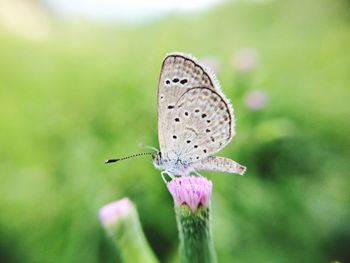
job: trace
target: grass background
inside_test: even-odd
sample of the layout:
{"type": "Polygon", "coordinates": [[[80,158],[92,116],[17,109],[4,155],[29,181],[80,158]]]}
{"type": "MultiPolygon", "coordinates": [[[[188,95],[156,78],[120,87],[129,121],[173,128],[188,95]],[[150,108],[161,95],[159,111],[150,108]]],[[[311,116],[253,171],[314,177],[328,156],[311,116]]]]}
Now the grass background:
{"type": "Polygon", "coordinates": [[[329,262],[333,260],[350,262],[349,158],[350,134],[349,116],[350,66],[349,2],[340,0],[303,1],[233,2],[204,12],[187,15],[176,14],[148,23],[137,25],[124,24],[104,26],[83,22],[62,23],[53,20],[51,34],[43,41],[35,42],[20,38],[0,29],[0,174],[0,262],[118,262],[118,256],[102,231],[97,218],[98,209],[106,203],[127,196],[136,203],[146,235],[162,262],[176,262],[178,240],[172,200],[160,177],[148,158],[139,158],[108,167],[102,163],[106,158],[139,152],[138,143],[157,146],[156,90],[161,61],[165,54],[172,51],[190,52],[197,57],[214,56],[220,61],[221,67],[218,76],[224,91],[231,99],[237,114],[237,135],[232,142],[220,155],[232,158],[249,167],[246,176],[242,177],[216,173],[204,173],[215,183],[212,203],[214,236],[219,262],[329,262]],[[243,47],[253,47],[258,55],[258,66],[241,82],[239,73],[232,66],[232,56],[243,47]],[[263,111],[251,112],[243,102],[245,93],[256,88],[264,90],[269,97],[270,103],[263,111]]]}

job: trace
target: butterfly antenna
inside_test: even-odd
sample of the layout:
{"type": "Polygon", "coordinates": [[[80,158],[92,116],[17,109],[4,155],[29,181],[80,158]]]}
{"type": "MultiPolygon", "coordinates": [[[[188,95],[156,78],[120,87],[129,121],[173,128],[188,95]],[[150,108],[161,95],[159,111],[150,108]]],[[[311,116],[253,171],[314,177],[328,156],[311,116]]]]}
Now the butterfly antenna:
{"type": "Polygon", "coordinates": [[[155,153],[153,152],[146,152],[142,153],[139,153],[124,157],[120,158],[109,159],[105,161],[105,164],[113,163],[117,162],[131,158],[145,155],[151,155],[155,153]]]}

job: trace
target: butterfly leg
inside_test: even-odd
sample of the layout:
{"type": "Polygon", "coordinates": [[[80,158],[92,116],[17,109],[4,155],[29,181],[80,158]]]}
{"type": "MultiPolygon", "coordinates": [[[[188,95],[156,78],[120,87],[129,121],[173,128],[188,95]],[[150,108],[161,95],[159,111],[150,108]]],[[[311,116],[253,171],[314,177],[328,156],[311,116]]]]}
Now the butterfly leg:
{"type": "Polygon", "coordinates": [[[161,176],[163,180],[165,183],[166,185],[168,182],[165,178],[165,174],[168,175],[172,180],[173,178],[173,176],[169,173],[166,171],[161,171],[161,176]]]}
{"type": "Polygon", "coordinates": [[[165,184],[167,184],[167,182],[164,175],[166,174],[166,171],[161,171],[161,176],[165,184]]]}
{"type": "Polygon", "coordinates": [[[197,176],[201,176],[202,178],[202,176],[198,171],[194,170],[193,169],[193,173],[197,176]]]}

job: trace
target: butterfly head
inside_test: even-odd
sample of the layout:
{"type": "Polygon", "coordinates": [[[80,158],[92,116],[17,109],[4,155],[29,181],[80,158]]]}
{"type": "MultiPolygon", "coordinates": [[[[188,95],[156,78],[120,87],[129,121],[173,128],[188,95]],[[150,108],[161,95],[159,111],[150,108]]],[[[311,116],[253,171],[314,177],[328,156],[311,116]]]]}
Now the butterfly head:
{"type": "Polygon", "coordinates": [[[162,157],[161,152],[157,152],[152,154],[153,163],[156,168],[161,169],[163,165],[163,161],[162,157]]]}

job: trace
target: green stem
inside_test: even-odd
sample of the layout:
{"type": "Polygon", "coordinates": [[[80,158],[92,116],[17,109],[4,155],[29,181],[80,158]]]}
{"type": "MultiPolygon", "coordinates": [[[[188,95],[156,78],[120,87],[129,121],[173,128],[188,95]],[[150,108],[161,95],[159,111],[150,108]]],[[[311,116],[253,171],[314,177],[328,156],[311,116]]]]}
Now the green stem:
{"type": "Polygon", "coordinates": [[[157,263],[159,262],[153,252],[148,243],[143,231],[136,208],[132,204],[128,215],[120,219],[117,223],[106,226],[105,228],[107,232],[111,237],[120,253],[124,263],[135,263],[139,262],[146,263],[157,263]]]}
{"type": "Polygon", "coordinates": [[[185,204],[182,205],[176,208],[177,222],[178,226],[180,241],[180,263],[215,263],[217,262],[215,250],[213,242],[211,230],[210,225],[210,217],[209,208],[201,206],[194,212],[185,204]]]}

